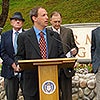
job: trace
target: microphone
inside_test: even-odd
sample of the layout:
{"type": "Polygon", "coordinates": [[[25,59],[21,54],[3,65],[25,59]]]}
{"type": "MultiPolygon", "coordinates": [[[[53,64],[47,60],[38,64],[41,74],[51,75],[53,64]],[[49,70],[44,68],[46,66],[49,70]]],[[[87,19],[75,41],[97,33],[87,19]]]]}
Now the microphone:
{"type": "MultiPolygon", "coordinates": [[[[67,47],[69,48],[67,49],[71,50],[71,47],[65,43],[58,39],[53,35],[55,34],[51,32],[50,34],[52,37],[52,38],[61,43],[67,47]]],[[[68,57],[73,57],[72,53],[70,52],[72,51],[70,51],[65,55],[68,57]]]]}

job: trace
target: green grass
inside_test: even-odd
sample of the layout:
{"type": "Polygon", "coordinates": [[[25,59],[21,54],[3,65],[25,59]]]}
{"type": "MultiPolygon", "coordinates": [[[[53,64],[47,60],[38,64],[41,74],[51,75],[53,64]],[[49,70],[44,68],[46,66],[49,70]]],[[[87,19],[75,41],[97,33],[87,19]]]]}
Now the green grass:
{"type": "MultiPolygon", "coordinates": [[[[10,0],[10,5],[8,18],[4,27],[3,31],[5,31],[11,28],[10,24],[9,19],[15,11],[19,11],[23,14],[26,21],[25,20],[24,28],[26,29],[31,27],[32,25],[32,23],[29,17],[29,13],[32,8],[36,6],[41,6],[45,8],[48,12],[49,17],[50,15],[50,13],[55,10],[61,12],[61,13],[63,17],[63,23],[61,24],[65,24],[80,23],[87,23],[96,22],[100,22],[100,0],[10,0]]],[[[2,0],[0,2],[0,6],[1,4],[1,2],[2,0]]],[[[0,11],[1,13],[1,9],[0,11]]]]}

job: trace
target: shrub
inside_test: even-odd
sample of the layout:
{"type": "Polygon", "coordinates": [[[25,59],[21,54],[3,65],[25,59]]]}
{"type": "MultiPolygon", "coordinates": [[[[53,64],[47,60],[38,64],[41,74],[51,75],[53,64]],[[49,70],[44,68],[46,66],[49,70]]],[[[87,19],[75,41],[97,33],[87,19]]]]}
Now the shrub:
{"type": "Polygon", "coordinates": [[[92,72],[92,64],[91,63],[87,64],[81,64],[77,63],[74,68],[75,68],[75,70],[83,69],[87,69],[89,71],[87,72],[92,72]]]}

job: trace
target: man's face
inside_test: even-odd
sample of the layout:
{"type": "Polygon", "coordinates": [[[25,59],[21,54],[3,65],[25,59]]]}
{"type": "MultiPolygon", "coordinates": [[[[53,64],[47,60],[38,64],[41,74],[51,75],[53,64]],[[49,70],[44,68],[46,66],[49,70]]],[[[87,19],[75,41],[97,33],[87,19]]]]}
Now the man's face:
{"type": "Polygon", "coordinates": [[[45,9],[41,8],[38,10],[38,16],[36,17],[33,16],[34,24],[37,28],[41,30],[42,29],[46,27],[47,25],[48,27],[48,18],[47,11],[45,9]]]}
{"type": "Polygon", "coordinates": [[[62,22],[61,16],[59,15],[54,16],[54,14],[50,20],[51,25],[57,30],[59,29],[62,22]]]}
{"type": "Polygon", "coordinates": [[[23,24],[23,21],[18,19],[12,19],[11,22],[12,27],[16,30],[20,30],[18,29],[22,28],[23,24]]]}

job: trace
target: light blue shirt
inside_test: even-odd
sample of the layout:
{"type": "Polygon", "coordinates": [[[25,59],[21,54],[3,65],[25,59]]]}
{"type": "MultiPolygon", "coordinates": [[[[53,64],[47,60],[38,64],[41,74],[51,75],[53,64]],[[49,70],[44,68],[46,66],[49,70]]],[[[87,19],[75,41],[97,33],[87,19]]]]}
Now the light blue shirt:
{"type": "MultiPolygon", "coordinates": [[[[40,36],[40,32],[42,32],[38,29],[34,26],[35,27],[33,27],[36,34],[36,36],[39,44],[40,36]]],[[[48,51],[47,40],[46,33],[46,29],[45,27],[42,31],[43,32],[46,43],[47,56],[48,58],[48,51]]]]}

